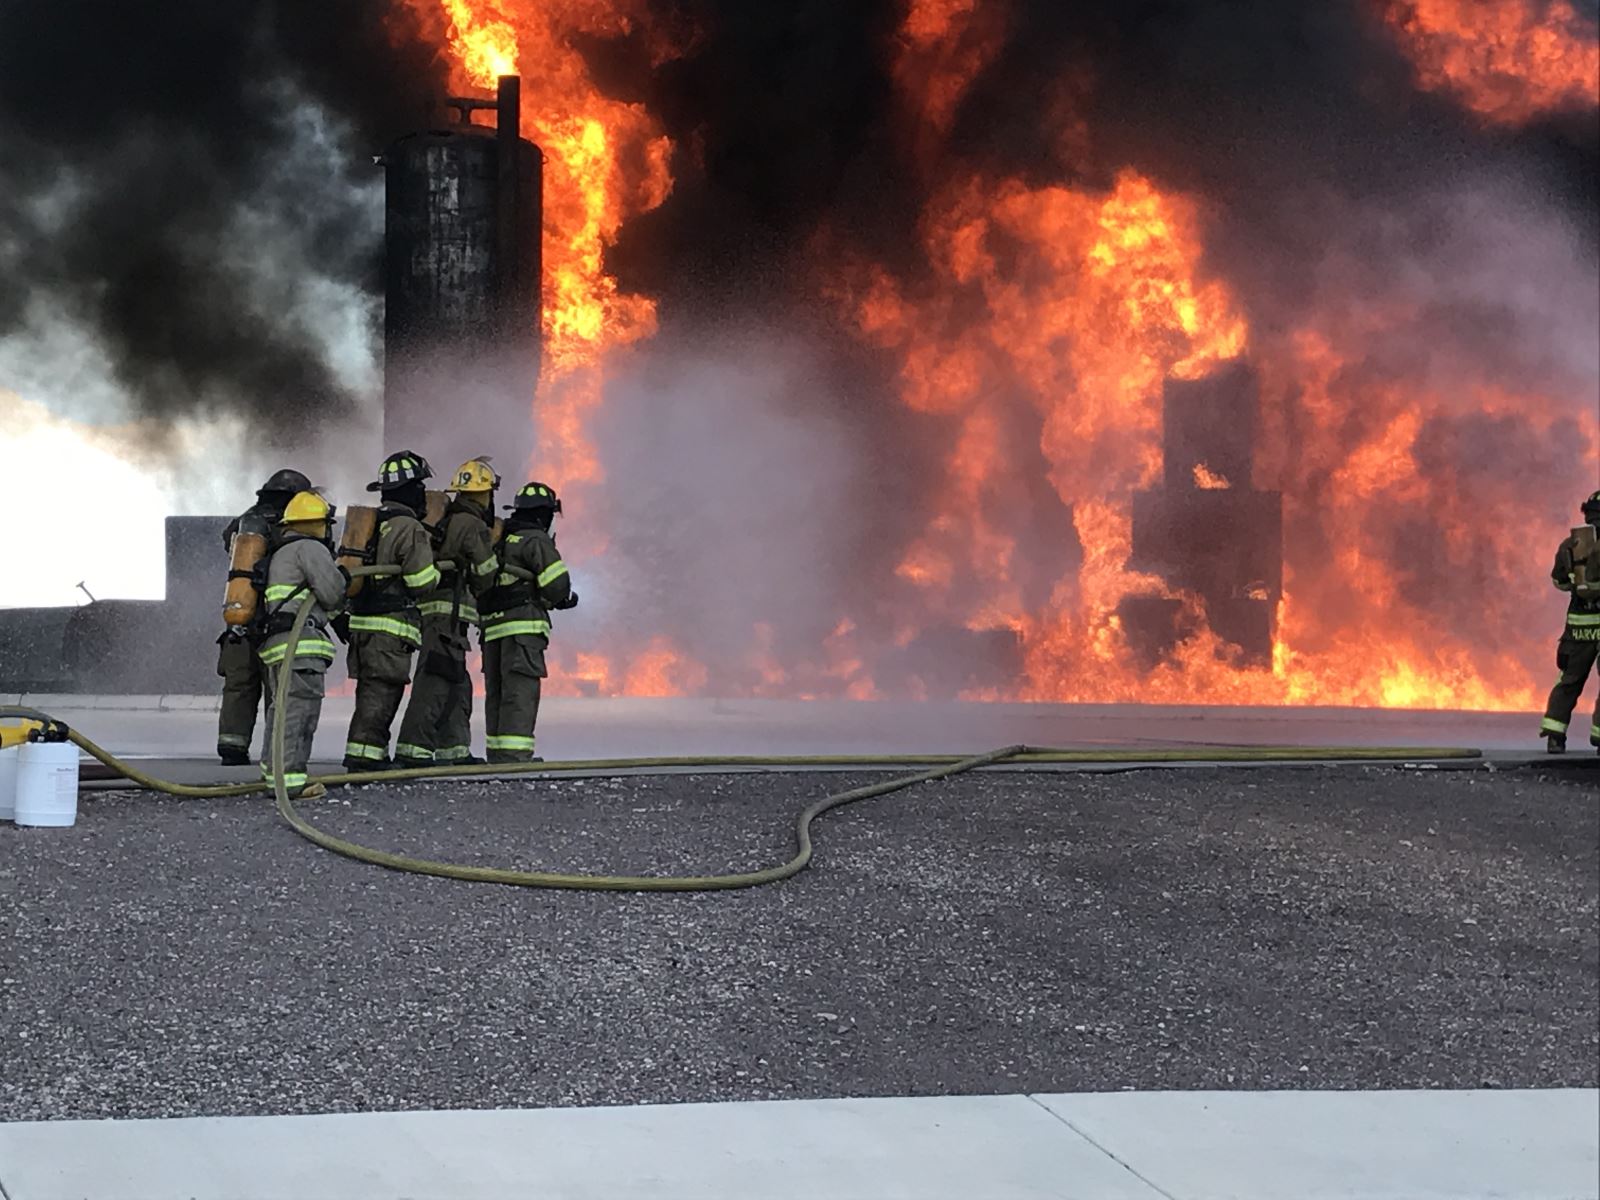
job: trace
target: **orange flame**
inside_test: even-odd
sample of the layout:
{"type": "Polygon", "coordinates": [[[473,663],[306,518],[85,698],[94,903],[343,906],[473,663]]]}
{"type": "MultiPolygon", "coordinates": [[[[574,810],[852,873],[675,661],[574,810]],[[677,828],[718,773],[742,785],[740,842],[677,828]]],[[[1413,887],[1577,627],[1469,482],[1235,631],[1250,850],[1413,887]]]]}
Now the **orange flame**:
{"type": "Polygon", "coordinates": [[[900,33],[900,46],[893,70],[903,95],[916,101],[915,120],[937,136],[948,132],[961,98],[971,83],[1001,48],[1004,14],[1002,6],[980,4],[979,0],[911,0],[900,33]]]}
{"type": "MultiPolygon", "coordinates": [[[[1031,699],[1520,708],[1536,703],[1523,646],[1497,657],[1483,654],[1468,631],[1450,629],[1420,591],[1397,575],[1380,514],[1404,505],[1425,510],[1438,531],[1438,562],[1489,593],[1482,604],[1499,610],[1527,600],[1538,576],[1486,579],[1484,571],[1526,565],[1507,521],[1482,530],[1459,518],[1473,503],[1418,462],[1418,445],[1431,414],[1448,412],[1450,401],[1427,386],[1363,388],[1345,376],[1344,363],[1362,359],[1369,330],[1309,328],[1255,340],[1226,285],[1201,273],[1203,213],[1192,201],[1125,170],[1107,193],[972,176],[947,184],[921,216],[928,272],[909,285],[872,262],[849,263],[833,286],[863,338],[897,363],[900,399],[913,412],[957,422],[939,505],[895,572],[916,598],[922,623],[961,620],[970,628],[1014,632],[1026,677],[1016,694],[1031,699]],[[1288,545],[1271,662],[1254,667],[1210,629],[1202,598],[1173,590],[1160,576],[1133,572],[1132,495],[1157,481],[1161,458],[1162,381],[1204,377],[1220,364],[1246,355],[1268,381],[1262,422],[1282,432],[1290,403],[1302,443],[1330,448],[1284,479],[1288,545]],[[999,438],[1020,405],[1036,411],[1050,480],[1070,513],[1084,556],[1075,573],[1058,575],[1046,606],[1021,603],[1016,541],[988,515],[1005,489],[1009,458],[999,438]],[[1179,643],[1157,666],[1138,661],[1126,625],[1125,602],[1141,595],[1168,602],[1179,643]],[[989,599],[974,611],[959,582],[983,578],[989,599]],[[1319,510],[1305,514],[1300,479],[1318,479],[1319,510]],[[1352,414],[1364,414],[1371,432],[1353,445],[1345,434],[1352,414]],[[1317,527],[1322,537],[1300,542],[1297,522],[1317,527]]],[[[971,5],[929,0],[908,12],[898,80],[935,137],[942,135],[972,73],[952,49],[941,59],[929,41],[963,37],[971,5]],[[951,67],[942,74],[905,66],[929,60],[951,67]]],[[[1473,396],[1479,413],[1516,412],[1547,428],[1560,409],[1542,397],[1473,396]]],[[[1235,482],[1198,463],[1192,477],[1199,490],[1228,490],[1235,482]]],[[[1270,601],[1265,583],[1241,580],[1239,596],[1270,601]]],[[[1593,439],[1575,452],[1593,462],[1600,451],[1593,439]]],[[[1496,629],[1517,628],[1515,619],[1497,611],[1496,629]]]]}
{"type": "Polygon", "coordinates": [[[1420,84],[1430,90],[1447,92],[1491,123],[1517,126],[1553,112],[1590,110],[1600,104],[1600,42],[1596,38],[1593,20],[1585,23],[1568,0],[1407,0],[1393,4],[1385,14],[1415,66],[1420,84]]]}
{"type": "MultiPolygon", "coordinates": [[[[1191,204],[1160,194],[1147,179],[1127,171],[1109,195],[970,178],[952,188],[924,218],[924,246],[937,273],[936,285],[913,297],[878,267],[860,267],[839,291],[869,342],[899,354],[901,397],[914,410],[961,419],[947,463],[946,504],[905,554],[897,573],[917,587],[946,594],[951,579],[982,564],[981,578],[1005,577],[1015,551],[1014,539],[987,516],[986,498],[1009,469],[1001,444],[1001,408],[987,381],[997,374],[1015,378],[1043,417],[1043,446],[1056,490],[1066,504],[1094,504],[1108,487],[1124,493],[1151,483],[1160,469],[1161,383],[1169,375],[1198,374],[1243,352],[1248,332],[1221,283],[1198,280],[1197,214],[1191,204]],[[1003,271],[992,246],[1000,240],[1021,248],[1031,267],[1024,278],[1003,271]],[[972,293],[982,297],[987,320],[970,321],[972,293]],[[973,562],[956,565],[949,556],[958,545],[973,562]]],[[[1004,589],[990,600],[988,628],[1013,626],[1025,615],[1003,603],[1004,589]]]]}
{"type": "Polygon", "coordinates": [[[517,73],[517,46],[515,30],[504,20],[481,17],[473,11],[473,5],[466,0],[441,0],[450,21],[450,45],[467,79],[480,87],[493,87],[500,76],[517,73]]]}
{"type": "MultiPolygon", "coordinates": [[[[644,0],[407,0],[424,18],[446,18],[457,89],[492,88],[498,75],[532,64],[522,77],[522,129],[544,152],[543,211],[543,371],[538,398],[529,397],[538,436],[539,458],[532,471],[581,505],[585,488],[602,482],[604,470],[589,436],[589,422],[604,400],[604,368],[607,354],[654,334],[657,315],[653,298],[622,292],[604,259],[627,219],[660,206],[671,192],[671,142],[645,107],[608,98],[593,80],[577,43],[583,37],[620,36],[644,27],[644,0]]],[[[553,690],[608,695],[618,690],[669,695],[667,677],[675,672],[690,689],[704,682],[704,668],[670,659],[670,652],[657,645],[628,666],[589,652],[561,665],[568,674],[553,690]]],[[[592,563],[605,552],[605,534],[589,525],[573,530],[574,557],[592,563]]],[[[674,45],[658,38],[652,53],[658,62],[673,55],[674,45]]]]}
{"type": "Polygon", "coordinates": [[[625,34],[642,22],[645,6],[638,0],[572,0],[558,5],[529,0],[409,0],[418,10],[447,17],[458,88],[492,88],[496,77],[524,62],[538,65],[522,77],[522,127],[545,153],[543,233],[545,373],[538,405],[541,475],[569,491],[600,480],[603,473],[587,434],[587,421],[603,398],[602,361],[607,351],[649,336],[655,330],[655,303],[647,297],[623,293],[605,267],[605,255],[626,219],[660,205],[671,192],[671,143],[645,108],[606,97],[590,77],[576,38],[625,34]]]}
{"type": "MultiPolygon", "coordinates": [[[[1365,381],[1347,366],[1364,361],[1371,332],[1356,317],[1253,332],[1228,284],[1204,272],[1204,205],[1130,169],[1102,188],[1043,184],[947,167],[943,149],[967,91],[1000,49],[1006,6],[969,0],[907,0],[892,67],[917,166],[946,172],[916,224],[924,265],[902,275],[840,246],[823,289],[861,339],[891,362],[899,401],[911,415],[949,430],[937,498],[894,565],[894,630],[868,635],[870,609],[849,610],[807,663],[780,661],[771,626],[753,626],[741,691],[754,695],[879,697],[874,665],[936,628],[1015,640],[1021,676],[1009,686],[968,686],[972,698],[1504,708],[1532,707],[1528,643],[1512,637],[1492,656],[1429,603],[1438,592],[1398,573],[1384,515],[1401,507],[1423,514],[1433,542],[1415,551],[1498,630],[1525,628],[1527,557],[1515,520],[1473,524],[1459,515],[1490,504],[1515,514],[1516,497],[1480,495],[1424,466],[1431,419],[1463,401],[1549,434],[1558,411],[1538,396],[1444,394],[1427,381],[1365,381]],[[1211,629],[1204,598],[1178,590],[1157,569],[1133,570],[1133,496],[1161,478],[1165,382],[1199,378],[1246,358],[1261,376],[1263,437],[1253,475],[1282,474],[1272,485],[1194,465],[1193,486],[1205,492],[1278,485],[1284,490],[1285,574],[1270,662],[1251,663],[1211,629]],[[1017,431],[1033,438],[1061,512],[1061,560],[1041,564],[1008,515],[1016,500],[1017,431]],[[1127,603],[1154,597],[1172,617],[1177,645],[1155,666],[1139,660],[1127,603]]],[[[408,0],[445,22],[460,87],[490,85],[497,74],[525,63],[523,123],[545,152],[545,375],[536,407],[543,476],[571,492],[604,480],[587,428],[604,397],[606,356],[654,333],[655,301],[622,292],[604,260],[624,224],[669,196],[673,147],[647,109],[607,98],[591,78],[574,39],[642,32],[658,61],[675,50],[646,24],[646,0],[408,0]]],[[[1482,6],[1469,0],[1417,0],[1388,10],[1425,86],[1450,91],[1490,122],[1513,123],[1594,100],[1600,66],[1567,0],[1482,6]]],[[[553,693],[679,695],[705,689],[709,671],[662,635],[628,655],[556,648],[553,693]]],[[[591,562],[604,549],[603,534],[578,526],[574,558],[591,562]]],[[[1051,113],[1064,146],[1084,141],[1071,113],[1051,113]]],[[[1575,454],[1600,465],[1600,433],[1582,430],[1575,454]]],[[[889,685],[893,694],[931,695],[931,685],[914,676],[889,685]]],[[[1267,583],[1240,579],[1238,596],[1271,602],[1267,583]]],[[[1394,327],[1410,315],[1386,312],[1365,318],[1394,327]]],[[[1063,77],[1067,101],[1084,79],[1063,77]]]]}

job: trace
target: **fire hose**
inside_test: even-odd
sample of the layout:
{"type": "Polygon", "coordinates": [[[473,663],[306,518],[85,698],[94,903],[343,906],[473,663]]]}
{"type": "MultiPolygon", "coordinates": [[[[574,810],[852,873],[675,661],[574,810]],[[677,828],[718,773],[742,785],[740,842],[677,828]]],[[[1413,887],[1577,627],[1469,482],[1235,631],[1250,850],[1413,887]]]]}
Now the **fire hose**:
{"type": "MultiPolygon", "coordinates": [[[[293,661],[315,600],[309,594],[298,608],[285,648],[284,665],[276,674],[268,769],[270,782],[199,786],[162,780],[138,769],[48,714],[25,706],[0,705],[0,717],[31,719],[60,728],[82,751],[139,787],[175,797],[203,799],[245,796],[271,791],[282,819],[298,834],[322,848],[351,859],[399,871],[466,881],[549,889],[648,892],[716,891],[748,888],[790,879],[808,866],[814,853],[810,827],[823,814],[844,806],[1003,763],[1020,765],[1233,763],[1238,762],[1395,762],[1478,758],[1480,751],[1459,748],[1259,747],[1117,750],[1062,750],[1014,745],[975,755],[682,756],[408,768],[316,776],[310,781],[332,786],[430,779],[578,771],[613,774],[623,771],[761,766],[806,769],[847,766],[875,769],[919,763],[925,770],[822,797],[798,813],[795,825],[796,853],[783,863],[755,871],[689,876],[600,875],[472,866],[403,855],[364,846],[326,832],[306,819],[289,795],[284,768],[287,705],[293,661]]],[[[357,567],[351,576],[396,574],[398,567],[357,567]]]]}

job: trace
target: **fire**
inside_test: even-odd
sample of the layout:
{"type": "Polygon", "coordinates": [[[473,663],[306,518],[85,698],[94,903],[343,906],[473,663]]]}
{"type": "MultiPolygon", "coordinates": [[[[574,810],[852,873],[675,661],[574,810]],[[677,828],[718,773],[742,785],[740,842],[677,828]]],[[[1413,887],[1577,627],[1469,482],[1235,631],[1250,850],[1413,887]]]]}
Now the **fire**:
{"type": "Polygon", "coordinates": [[[653,697],[681,696],[698,691],[704,686],[707,676],[706,669],[678,651],[665,636],[658,636],[632,661],[622,682],[624,694],[653,697]]]}
{"type": "MultiPolygon", "coordinates": [[[[1362,387],[1344,368],[1364,358],[1381,322],[1405,323],[1414,314],[1384,313],[1371,328],[1307,328],[1256,339],[1225,283],[1202,271],[1204,213],[1195,201],[1125,169],[1107,192],[973,176],[947,184],[920,217],[927,269],[900,279],[875,263],[852,262],[833,287],[861,338],[897,363],[900,399],[913,412],[958,423],[939,495],[946,498],[901,559],[895,574],[917,600],[920,621],[1015,633],[1024,677],[1014,694],[1031,699],[1520,708],[1536,703],[1523,652],[1485,656],[1470,634],[1397,568],[1386,517],[1402,512],[1438,531],[1426,553],[1514,628],[1506,612],[1541,581],[1521,576],[1527,557],[1508,521],[1472,524],[1468,484],[1435,477],[1419,461],[1423,436],[1458,403],[1423,380],[1362,387]],[[1285,572],[1270,660],[1255,666],[1212,630],[1203,598],[1171,585],[1161,574],[1134,570],[1133,497],[1157,482],[1162,460],[1163,381],[1202,379],[1234,361],[1249,361],[1267,381],[1260,406],[1269,435],[1295,425],[1303,447],[1322,447],[1297,464],[1280,448],[1286,528],[1285,572]],[[1030,426],[1083,554],[1077,565],[1061,561],[1046,603],[1021,601],[1021,554],[1006,525],[989,515],[1007,504],[1010,464],[1000,432],[1030,426]],[[1168,606],[1175,643],[1155,665],[1140,660],[1129,624],[1129,602],[1143,597],[1168,606]],[[975,606],[959,581],[985,579],[988,602],[975,606]],[[1355,415],[1365,418],[1365,437],[1348,437],[1355,415]]],[[[943,133],[971,74],[961,67],[972,5],[929,1],[908,11],[898,80],[933,137],[943,133]],[[912,72],[906,62],[942,62],[948,70],[912,72]],[[943,37],[948,47],[942,59],[929,44],[943,37]]],[[[1541,397],[1480,394],[1471,398],[1478,413],[1516,413],[1534,425],[1555,419],[1541,397]]],[[[1222,493],[1247,484],[1198,461],[1186,475],[1198,492],[1222,493]]],[[[1240,579],[1237,595],[1265,606],[1273,599],[1265,582],[1240,579]]],[[[1429,4],[1418,19],[1437,21],[1445,6],[1429,4]]],[[[1593,462],[1600,449],[1592,441],[1574,450],[1593,462]]],[[[1495,497],[1510,514],[1518,499],[1495,497]]]]}
{"type": "Polygon", "coordinates": [[[651,298],[623,293],[605,267],[605,255],[626,219],[659,206],[671,192],[670,142],[643,106],[610,99],[592,82],[577,39],[626,34],[643,20],[644,4],[625,0],[585,0],[553,6],[534,0],[409,0],[427,16],[447,17],[459,88],[492,88],[498,75],[515,71],[520,63],[538,64],[522,78],[523,129],[544,151],[544,330],[546,371],[537,410],[541,445],[540,470],[570,491],[604,477],[585,428],[603,393],[602,363],[606,352],[651,335],[655,328],[655,304],[651,298]]]}
{"type": "MultiPolygon", "coordinates": [[[[543,230],[544,372],[537,401],[530,397],[539,436],[539,459],[529,467],[581,508],[585,489],[604,481],[604,471],[588,435],[588,423],[603,401],[605,355],[655,333],[655,300],[623,292],[606,269],[605,256],[626,220],[661,205],[671,192],[671,143],[646,108],[607,97],[592,79],[577,42],[584,37],[618,36],[644,26],[644,0],[573,0],[558,5],[535,0],[407,0],[427,20],[445,19],[458,89],[492,89],[498,76],[526,65],[522,82],[522,128],[545,155],[543,230]]],[[[578,666],[575,684],[580,690],[651,689],[660,658],[649,651],[636,670],[615,669],[594,655],[578,666]]],[[[576,531],[574,555],[592,563],[605,549],[604,536],[588,526],[576,531]]],[[[672,47],[664,41],[655,48],[658,60],[671,54],[672,47]]]]}
{"type": "Polygon", "coordinates": [[[1600,101],[1600,47],[1593,20],[1580,17],[1570,0],[1406,0],[1392,4],[1385,15],[1414,63],[1420,83],[1430,90],[1447,92],[1488,121],[1499,125],[1520,125],[1551,113],[1592,110],[1600,101]]]}
{"type": "MultiPolygon", "coordinates": [[[[974,0],[911,0],[901,30],[895,73],[902,95],[915,100],[914,118],[934,136],[948,132],[959,102],[971,82],[1000,49],[1004,17],[1003,7],[974,0]]],[[[931,150],[931,140],[924,147],[931,150]]]]}
{"type": "MultiPolygon", "coordinates": [[[[1128,166],[1095,185],[1040,182],[966,165],[946,154],[966,94],[1003,45],[1007,6],[975,0],[906,0],[889,65],[906,125],[908,158],[927,180],[929,199],[913,221],[920,263],[887,265],[853,249],[848,232],[822,230],[818,292],[852,336],[883,359],[907,419],[938,430],[943,454],[927,507],[885,566],[887,596],[841,596],[839,624],[800,661],[785,660],[765,613],[727,636],[742,647],[743,667],[715,675],[662,633],[641,639],[631,654],[558,647],[553,692],[674,696],[715,688],[755,696],[926,696],[956,691],[971,698],[1526,709],[1537,702],[1526,668],[1550,634],[1525,620],[1544,583],[1527,550],[1526,498],[1429,467],[1429,451],[1463,410],[1553,439],[1563,407],[1547,398],[1364,369],[1388,331],[1427,339],[1427,314],[1356,305],[1255,330],[1228,281],[1207,270],[1205,202],[1128,166]],[[1165,562],[1137,558],[1136,500],[1161,487],[1212,510],[1282,491],[1283,576],[1190,589],[1165,562]],[[1212,457],[1171,465],[1163,400],[1176,383],[1200,386],[1242,366],[1261,388],[1252,462],[1212,457]],[[914,664],[920,647],[961,640],[1016,650],[1009,680],[931,683],[914,664]],[[1215,606],[1236,603],[1270,621],[1270,651],[1251,658],[1220,632],[1215,606]],[[1511,631],[1487,654],[1477,632],[1511,631]]],[[[606,478],[587,431],[604,400],[607,357],[655,333],[655,300],[623,292],[605,262],[625,223],[668,199],[674,148],[648,109],[605,96],[575,45],[583,38],[640,34],[657,61],[675,52],[649,25],[646,0],[407,0],[445,23],[461,87],[488,87],[497,73],[524,66],[524,127],[545,151],[545,372],[536,406],[541,475],[579,498],[606,478]]],[[[1594,101],[1600,65],[1568,0],[1483,6],[1466,0],[1418,0],[1386,9],[1425,86],[1449,91],[1490,122],[1512,124],[1594,101]]],[[[578,524],[572,556],[593,566],[605,545],[603,532],[578,524]]],[[[1047,114],[1067,148],[1089,141],[1072,112],[1047,114]]],[[[1574,458],[1600,466],[1600,431],[1577,430],[1574,458]]],[[[1064,70],[1063,106],[1093,81],[1064,70]]]]}
{"type": "Polygon", "coordinates": [[[502,75],[516,74],[517,69],[517,43],[515,30],[505,21],[491,18],[486,20],[474,13],[472,4],[465,0],[442,0],[451,23],[450,44],[467,77],[475,83],[489,87],[502,75]]]}
{"type": "MultiPolygon", "coordinates": [[[[1014,184],[995,185],[992,225],[1053,269],[1025,280],[982,252],[987,230],[974,239],[951,209],[930,212],[927,246],[966,246],[946,264],[946,278],[918,305],[908,305],[878,276],[859,297],[862,336],[901,355],[903,402],[919,411],[962,414],[968,437],[951,453],[949,508],[935,515],[898,570],[902,579],[928,593],[934,610],[954,577],[985,576],[1003,602],[984,621],[1020,634],[1027,699],[1526,709],[1537,701],[1518,654],[1485,659],[1469,631],[1408,593],[1384,538],[1387,512],[1424,511],[1440,532],[1433,554],[1468,587],[1482,590],[1479,608],[1515,625],[1511,597],[1529,593],[1513,579],[1485,579],[1485,568],[1526,562],[1513,523],[1464,520],[1487,503],[1515,511],[1517,496],[1471,498],[1467,484],[1432,477],[1418,462],[1419,442],[1432,416],[1449,411],[1450,397],[1419,387],[1357,390],[1342,377],[1344,361],[1360,354],[1362,330],[1339,330],[1347,346],[1316,330],[1253,351],[1294,382],[1307,443],[1339,446],[1338,426],[1356,412],[1377,417],[1367,438],[1304,465],[1305,491],[1285,479],[1291,532],[1272,663],[1252,668],[1211,631],[1198,598],[1169,589],[1160,577],[1132,572],[1131,493],[1153,481],[1158,461],[1160,380],[1202,371],[1251,344],[1223,285],[1201,280],[1192,209],[1140,178],[1124,175],[1110,196],[1029,192],[1014,184]],[[1049,608],[1031,611],[1014,603],[1011,548],[981,514],[1007,468],[983,435],[1003,402],[982,372],[945,368],[946,347],[962,361],[1001,369],[1042,417],[1042,445],[1085,556],[1075,579],[1061,578],[1049,608]],[[1133,660],[1122,606],[1142,594],[1174,600],[1181,640],[1168,660],[1152,668],[1133,660]],[[942,332],[944,305],[966,284],[989,298],[985,314],[951,343],[942,332]],[[1319,527],[1332,546],[1326,559],[1294,541],[1293,522],[1319,527]],[[1321,513],[1301,512],[1310,479],[1326,474],[1321,513]]],[[[1486,393],[1472,398],[1475,410],[1547,427],[1551,417],[1536,398],[1486,393]]],[[[1198,490],[1226,490],[1234,484],[1201,463],[1191,473],[1198,490]]],[[[1592,462],[1600,451],[1592,436],[1576,453],[1592,462]]]]}
{"type": "MultiPolygon", "coordinates": [[[[1248,333],[1222,284],[1198,279],[1198,213],[1182,199],[1164,196],[1144,177],[1127,171],[1108,195],[970,178],[953,187],[925,217],[923,243],[937,277],[914,293],[877,267],[862,267],[840,293],[868,341],[899,357],[901,397],[915,411],[958,417],[961,427],[947,461],[946,501],[896,569],[935,606],[950,600],[965,608],[967,598],[949,588],[954,578],[1007,578],[1015,550],[1014,539],[988,515],[1010,469],[1000,439],[1007,417],[991,380],[1003,377],[1034,411],[1053,484],[1062,501],[1101,530],[1112,517],[1099,508],[1106,487],[1126,492],[1152,483],[1160,469],[1161,381],[1170,374],[1195,374],[1241,353],[1248,333]],[[993,247],[1001,241],[1022,247],[1027,270],[1004,270],[993,247]],[[974,301],[981,300],[984,320],[969,319],[974,301]]],[[[1103,637],[1118,599],[1141,580],[1120,570],[1127,554],[1086,565],[1082,591],[1105,594],[1103,603],[1090,602],[1090,622],[1103,637]]],[[[1003,583],[982,614],[987,627],[1026,627],[1037,615],[1024,613],[1003,583]]],[[[1093,558],[1102,547],[1098,538],[1083,542],[1093,558]]]]}

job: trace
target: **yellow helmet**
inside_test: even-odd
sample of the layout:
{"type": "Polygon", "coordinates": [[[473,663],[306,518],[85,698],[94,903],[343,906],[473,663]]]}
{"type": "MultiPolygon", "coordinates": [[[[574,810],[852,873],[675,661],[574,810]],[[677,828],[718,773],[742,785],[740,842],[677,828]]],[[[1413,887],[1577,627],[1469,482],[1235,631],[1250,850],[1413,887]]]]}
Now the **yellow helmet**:
{"type": "Polygon", "coordinates": [[[494,491],[501,482],[500,477],[493,470],[490,457],[486,455],[476,457],[465,462],[454,472],[451,483],[445,490],[449,492],[462,493],[485,493],[494,491]]]}
{"type": "Polygon", "coordinates": [[[304,522],[331,522],[336,514],[333,506],[315,491],[301,491],[292,497],[284,511],[282,523],[286,525],[304,522]]]}

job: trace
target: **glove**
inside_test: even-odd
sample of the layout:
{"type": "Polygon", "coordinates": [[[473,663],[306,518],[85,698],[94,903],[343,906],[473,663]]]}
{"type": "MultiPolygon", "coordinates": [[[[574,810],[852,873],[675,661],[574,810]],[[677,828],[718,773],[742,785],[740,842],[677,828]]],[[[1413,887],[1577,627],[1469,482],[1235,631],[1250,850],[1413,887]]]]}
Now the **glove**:
{"type": "Polygon", "coordinates": [[[553,605],[553,608],[559,611],[569,610],[577,607],[579,603],[579,597],[576,592],[572,592],[567,599],[557,604],[553,605]]]}
{"type": "Polygon", "coordinates": [[[350,618],[348,613],[341,613],[330,620],[329,626],[343,644],[348,644],[350,637],[350,618]]]}

